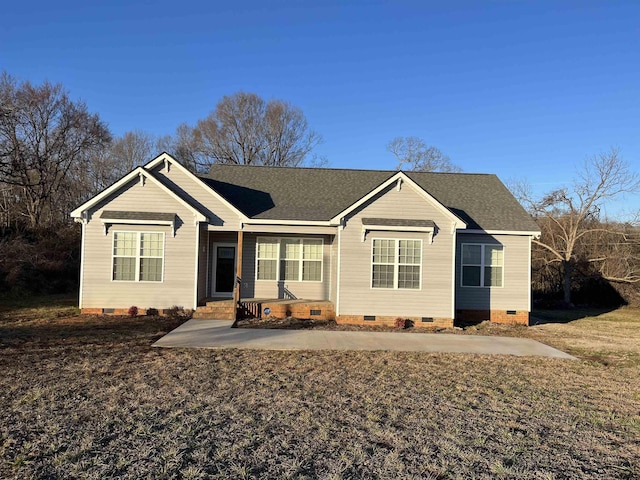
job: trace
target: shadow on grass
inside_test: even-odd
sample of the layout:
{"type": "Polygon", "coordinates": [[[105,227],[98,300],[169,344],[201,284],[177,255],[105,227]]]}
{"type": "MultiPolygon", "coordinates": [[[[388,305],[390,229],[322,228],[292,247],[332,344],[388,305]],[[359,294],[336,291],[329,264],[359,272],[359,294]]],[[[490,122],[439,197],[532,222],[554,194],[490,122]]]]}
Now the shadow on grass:
{"type": "Polygon", "coordinates": [[[530,326],[554,323],[567,323],[589,317],[596,317],[615,310],[617,308],[576,308],[572,309],[555,309],[551,310],[535,309],[531,312],[530,319],[530,326]]]}
{"type": "Polygon", "coordinates": [[[0,312],[16,311],[21,309],[34,308],[60,308],[77,307],[78,303],[78,292],[71,293],[44,295],[0,295],[0,312]]]}
{"type": "Polygon", "coordinates": [[[14,322],[7,324],[0,324],[0,348],[28,346],[41,346],[102,344],[146,342],[152,343],[162,336],[185,322],[184,318],[171,318],[154,316],[150,317],[88,316],[75,316],[59,319],[38,321],[14,322]]]}
{"type": "Polygon", "coordinates": [[[149,345],[186,321],[186,317],[141,316],[135,317],[124,316],[80,315],[77,306],[77,293],[56,295],[12,296],[0,296],[0,348],[20,348],[91,345],[126,344],[149,345]]]}

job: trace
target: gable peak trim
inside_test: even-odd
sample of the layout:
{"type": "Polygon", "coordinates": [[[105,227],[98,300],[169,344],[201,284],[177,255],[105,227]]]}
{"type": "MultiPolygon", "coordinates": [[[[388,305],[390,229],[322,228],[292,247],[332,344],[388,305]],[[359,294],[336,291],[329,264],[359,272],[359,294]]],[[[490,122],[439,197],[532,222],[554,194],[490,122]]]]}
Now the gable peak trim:
{"type": "Polygon", "coordinates": [[[170,172],[171,166],[175,166],[182,172],[194,181],[228,208],[240,217],[240,221],[247,221],[249,218],[242,212],[211,187],[204,182],[200,177],[189,170],[171,155],[167,152],[163,152],[142,167],[146,170],[149,171],[161,163],[164,163],[164,168],[166,172],[170,172]]]}
{"type": "Polygon", "coordinates": [[[74,218],[82,218],[83,213],[110,195],[118,191],[125,185],[138,177],[141,186],[145,186],[147,179],[155,185],[168,194],[179,203],[194,213],[195,222],[206,221],[206,216],[175,193],[161,182],[150,172],[139,166],[133,170],[116,182],[71,212],[70,216],[74,218]]]}

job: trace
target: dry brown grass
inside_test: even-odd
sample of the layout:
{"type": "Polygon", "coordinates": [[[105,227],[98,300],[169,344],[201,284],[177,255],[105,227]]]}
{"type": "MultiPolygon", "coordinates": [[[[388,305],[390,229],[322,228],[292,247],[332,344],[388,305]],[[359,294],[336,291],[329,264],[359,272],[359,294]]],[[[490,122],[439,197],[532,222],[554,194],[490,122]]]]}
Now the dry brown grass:
{"type": "MultiPolygon", "coordinates": [[[[0,331],[0,477],[5,478],[403,478],[521,478],[526,479],[637,478],[640,474],[640,370],[636,364],[490,356],[375,352],[286,352],[231,350],[173,350],[149,348],[153,340],[176,324],[161,318],[142,319],[58,316],[54,307],[45,312],[4,310],[0,331]]],[[[568,325],[541,325],[542,334],[563,339],[562,327],[574,332],[562,341],[578,345],[581,327],[591,339],[591,319],[586,318],[568,325]]],[[[612,320],[608,324],[613,331],[619,322],[612,320]]]]}

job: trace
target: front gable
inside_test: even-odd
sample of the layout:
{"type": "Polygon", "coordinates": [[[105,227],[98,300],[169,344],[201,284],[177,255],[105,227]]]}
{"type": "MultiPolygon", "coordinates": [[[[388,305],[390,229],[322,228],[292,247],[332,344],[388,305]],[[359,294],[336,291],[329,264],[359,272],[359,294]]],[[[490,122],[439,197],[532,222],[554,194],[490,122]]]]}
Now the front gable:
{"type": "Polygon", "coordinates": [[[111,211],[129,211],[134,210],[144,212],[170,212],[166,208],[181,209],[184,219],[191,217],[193,222],[207,221],[205,215],[196,208],[185,201],[164,185],[149,172],[140,167],[138,167],[115,183],[74,210],[70,215],[77,220],[89,221],[93,214],[103,209],[108,204],[111,211]]]}
{"type": "Polygon", "coordinates": [[[453,318],[454,301],[455,245],[456,229],[464,226],[459,219],[412,182],[405,181],[401,172],[347,212],[342,212],[339,245],[340,253],[338,315],[352,315],[365,312],[375,312],[379,315],[393,317],[401,314],[418,317],[453,318]],[[399,240],[420,241],[420,280],[418,288],[405,289],[396,284],[393,288],[376,288],[373,284],[373,256],[374,240],[380,240],[396,242],[396,248],[399,240]]]}
{"type": "Polygon", "coordinates": [[[163,153],[143,167],[152,173],[178,195],[186,200],[207,216],[208,223],[216,229],[234,231],[239,229],[240,223],[247,220],[246,216],[217,192],[206,184],[198,177],[192,173],[167,153],[163,153]]]}
{"type": "Polygon", "coordinates": [[[360,211],[381,199],[383,204],[388,205],[386,215],[391,215],[387,218],[401,219],[422,220],[426,219],[425,214],[421,208],[425,208],[441,219],[441,224],[450,225],[453,229],[466,227],[465,223],[426,191],[402,172],[398,172],[359,200],[333,217],[331,222],[340,222],[355,215],[360,211]],[[405,209],[409,204],[418,207],[417,211],[411,208],[405,209]],[[392,195],[393,191],[397,191],[399,195],[392,195]]]}

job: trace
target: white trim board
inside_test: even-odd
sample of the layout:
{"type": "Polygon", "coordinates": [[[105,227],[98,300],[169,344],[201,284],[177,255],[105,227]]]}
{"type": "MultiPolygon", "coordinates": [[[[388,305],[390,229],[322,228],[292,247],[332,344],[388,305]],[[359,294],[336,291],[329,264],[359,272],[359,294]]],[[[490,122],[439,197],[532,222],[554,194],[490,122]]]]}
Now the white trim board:
{"type": "Polygon", "coordinates": [[[501,230],[492,230],[470,229],[458,229],[458,233],[465,234],[473,234],[496,235],[512,235],[529,236],[539,238],[542,232],[538,231],[523,231],[501,230]]]}

